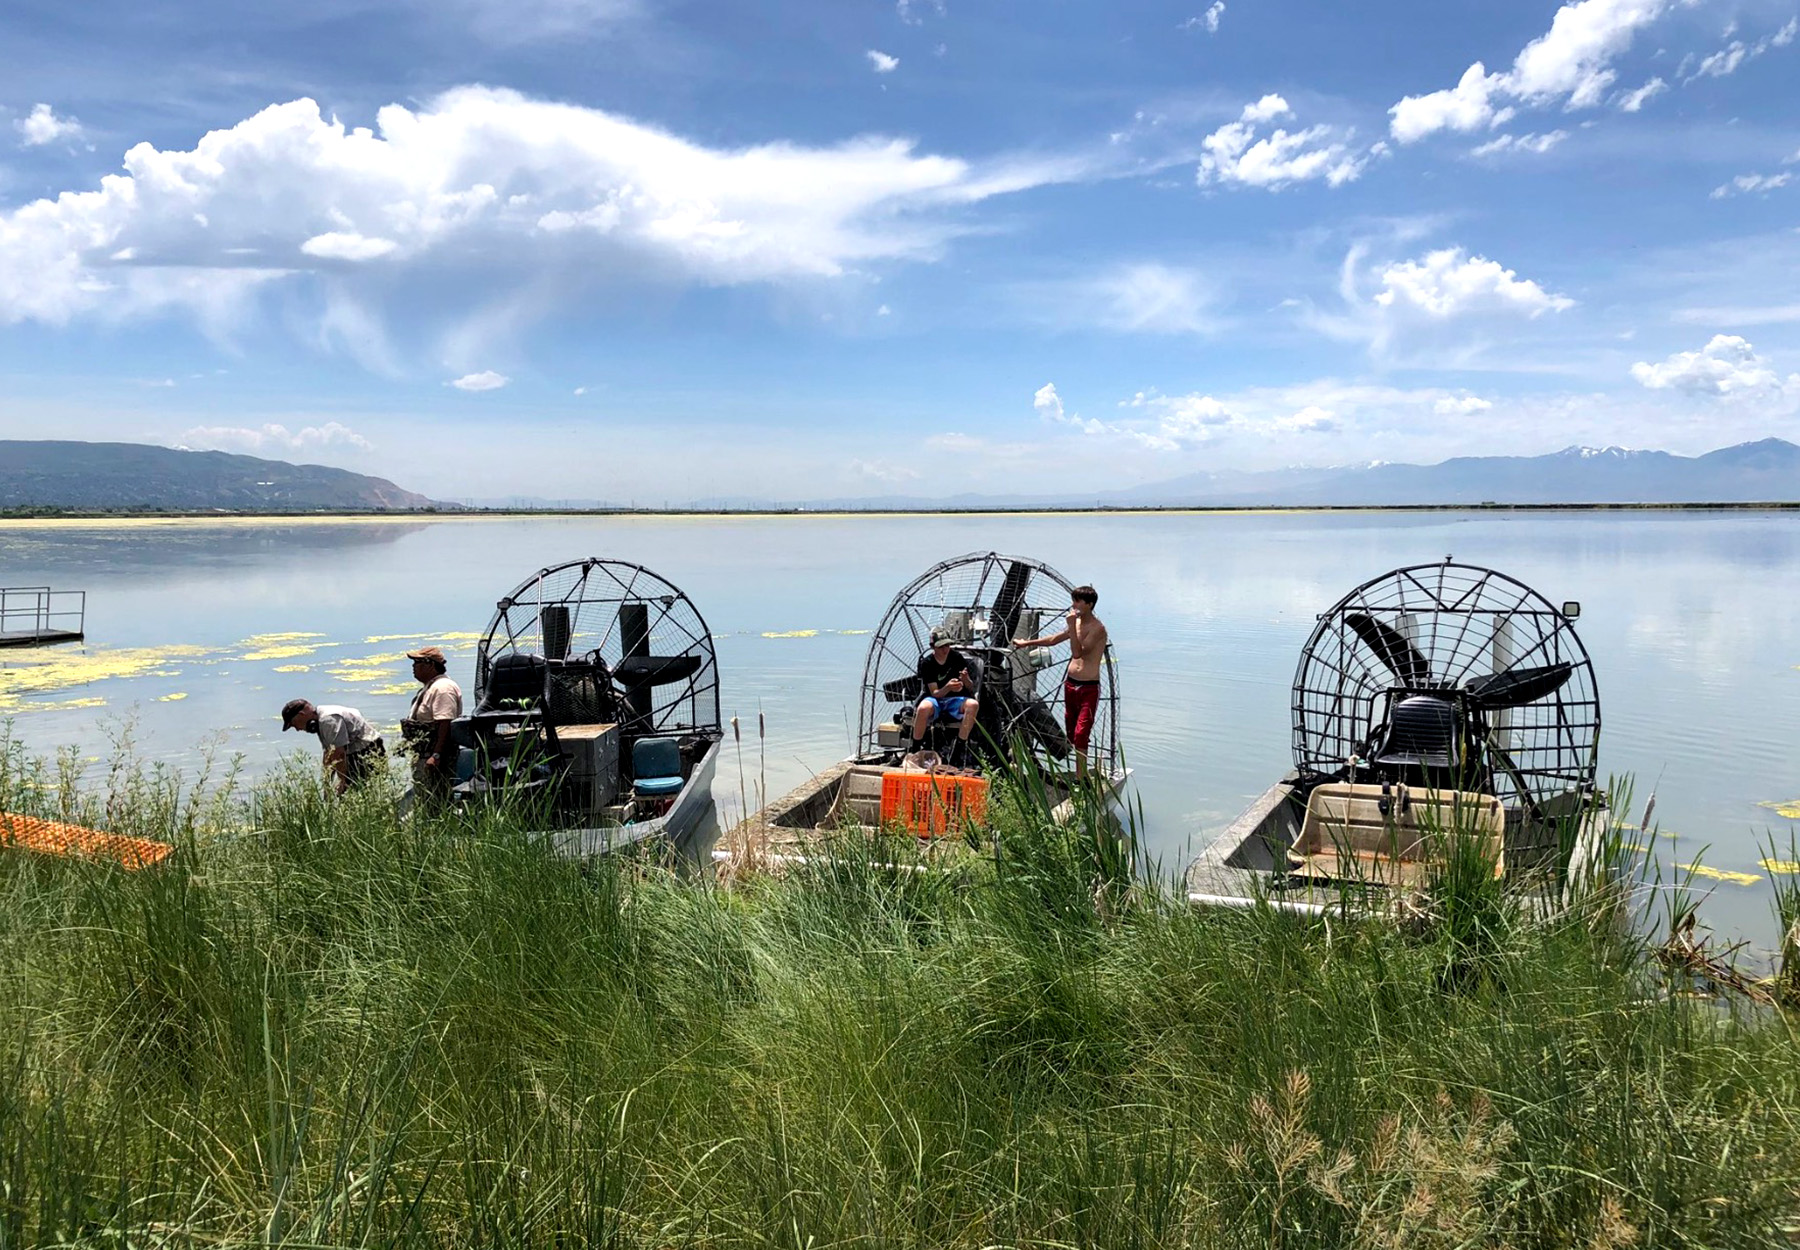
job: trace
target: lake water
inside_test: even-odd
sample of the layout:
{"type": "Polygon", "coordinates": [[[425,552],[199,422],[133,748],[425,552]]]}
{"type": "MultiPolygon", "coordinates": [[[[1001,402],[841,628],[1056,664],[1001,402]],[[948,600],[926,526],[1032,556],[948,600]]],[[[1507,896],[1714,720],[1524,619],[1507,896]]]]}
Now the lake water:
{"type": "MultiPolygon", "coordinates": [[[[446,645],[456,679],[471,687],[473,646],[499,597],[539,567],[591,554],[642,562],[687,591],[717,637],[724,715],[744,718],[748,785],[776,795],[845,755],[851,741],[864,651],[894,592],[939,559],[984,548],[1035,556],[1098,588],[1120,661],[1121,735],[1155,854],[1175,868],[1290,765],[1289,684],[1315,616],[1360,582],[1396,566],[1454,557],[1512,574],[1555,602],[1581,600],[1579,631],[1593,659],[1603,713],[1601,772],[1635,774],[1638,809],[1654,785],[1663,861],[1703,863],[1743,879],[1709,880],[1708,918],[1719,932],[1767,938],[1770,875],[1759,840],[1772,832],[1786,845],[1800,788],[1800,515],[1737,513],[1423,513],[731,518],[565,518],[57,525],[0,523],[0,585],[44,584],[88,591],[87,644],[0,654],[0,713],[33,751],[71,746],[98,760],[128,727],[139,755],[193,767],[208,748],[243,755],[253,770],[318,746],[279,734],[278,707],[291,696],[352,704],[389,726],[403,713],[413,687],[402,652],[428,639],[446,645]],[[769,729],[760,763],[753,728],[760,711],[769,729]]],[[[738,762],[728,752],[718,774],[722,819],[739,811],[738,762]]]]}

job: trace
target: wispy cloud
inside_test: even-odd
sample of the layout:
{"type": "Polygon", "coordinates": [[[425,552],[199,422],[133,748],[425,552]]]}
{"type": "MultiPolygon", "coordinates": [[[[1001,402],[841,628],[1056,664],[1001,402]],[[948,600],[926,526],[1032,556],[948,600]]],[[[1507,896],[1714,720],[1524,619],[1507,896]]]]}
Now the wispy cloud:
{"type": "Polygon", "coordinates": [[[1223,0],[1215,0],[1202,14],[1188,18],[1178,25],[1180,30],[1204,30],[1210,34],[1218,32],[1226,6],[1223,0]]]}
{"type": "Polygon", "coordinates": [[[899,59],[882,51],[871,49],[864,53],[875,73],[880,74],[887,74],[892,72],[899,66],[899,59]]]}
{"type": "Polygon", "coordinates": [[[336,449],[370,450],[373,444],[350,428],[335,421],[315,426],[307,426],[292,430],[281,424],[271,423],[255,427],[199,426],[185,431],[180,437],[180,445],[188,449],[230,451],[252,454],[312,452],[336,449]]]}

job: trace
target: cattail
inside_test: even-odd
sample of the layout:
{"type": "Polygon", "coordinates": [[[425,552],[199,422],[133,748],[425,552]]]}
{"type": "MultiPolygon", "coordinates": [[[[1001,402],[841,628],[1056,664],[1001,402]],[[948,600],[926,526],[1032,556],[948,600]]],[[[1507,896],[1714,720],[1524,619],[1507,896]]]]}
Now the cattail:
{"type": "Polygon", "coordinates": [[[748,807],[742,751],[742,742],[741,731],[738,717],[733,716],[731,722],[736,748],[737,761],[740,778],[740,802],[745,818],[750,815],[748,807]]]}

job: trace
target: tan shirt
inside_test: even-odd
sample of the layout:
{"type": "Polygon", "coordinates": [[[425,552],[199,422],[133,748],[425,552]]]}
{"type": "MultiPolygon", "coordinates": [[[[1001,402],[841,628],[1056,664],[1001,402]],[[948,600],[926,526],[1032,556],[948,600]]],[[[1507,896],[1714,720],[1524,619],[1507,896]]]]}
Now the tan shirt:
{"type": "Polygon", "coordinates": [[[463,699],[460,687],[447,675],[440,675],[423,687],[415,697],[408,718],[414,721],[428,723],[444,720],[454,720],[462,714],[463,699]]]}

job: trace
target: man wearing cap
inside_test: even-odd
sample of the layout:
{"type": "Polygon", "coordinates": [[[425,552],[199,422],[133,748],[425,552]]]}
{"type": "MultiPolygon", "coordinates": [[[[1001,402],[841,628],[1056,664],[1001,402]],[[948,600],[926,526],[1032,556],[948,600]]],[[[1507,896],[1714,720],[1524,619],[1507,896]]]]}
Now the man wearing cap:
{"type": "Polygon", "coordinates": [[[283,706],[281,715],[283,731],[293,729],[317,734],[324,749],[323,765],[333,777],[339,794],[379,773],[385,758],[385,746],[379,734],[357,709],[339,705],[315,705],[304,699],[293,699],[283,706]]]}
{"type": "Polygon", "coordinates": [[[953,645],[954,635],[950,629],[939,625],[930,635],[931,649],[920,660],[916,674],[926,694],[917,705],[912,721],[912,741],[916,750],[930,724],[939,716],[960,722],[955,763],[966,762],[970,737],[975,726],[979,705],[976,695],[976,680],[972,677],[968,661],[953,645]]]}
{"type": "Polygon", "coordinates": [[[461,715],[463,703],[461,688],[447,674],[447,660],[442,650],[434,645],[406,654],[412,662],[412,676],[422,687],[413,701],[407,717],[402,723],[402,734],[413,756],[413,775],[417,797],[432,803],[447,800],[456,776],[456,748],[450,743],[452,722],[461,715]]]}

